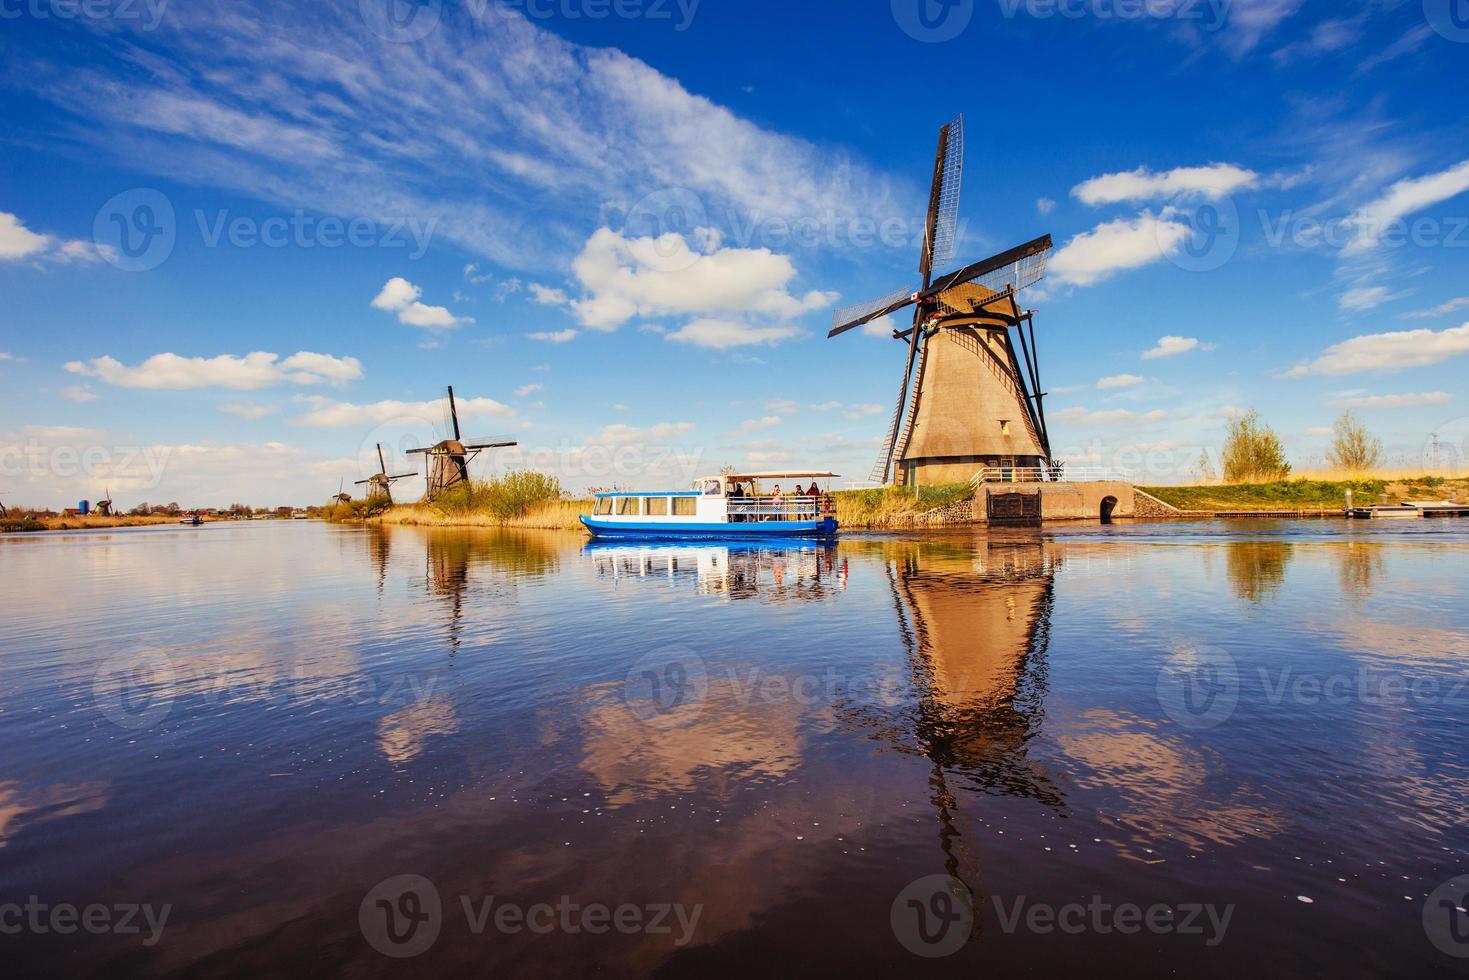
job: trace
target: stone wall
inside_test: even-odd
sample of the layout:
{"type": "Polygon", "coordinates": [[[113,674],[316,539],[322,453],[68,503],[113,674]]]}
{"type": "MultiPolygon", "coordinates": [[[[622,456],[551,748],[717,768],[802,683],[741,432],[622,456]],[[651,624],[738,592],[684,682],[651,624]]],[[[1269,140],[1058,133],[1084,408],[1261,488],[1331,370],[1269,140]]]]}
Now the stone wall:
{"type": "Polygon", "coordinates": [[[1182,511],[1141,490],[1134,490],[1134,516],[1141,518],[1168,518],[1182,516],[1182,511]]]}

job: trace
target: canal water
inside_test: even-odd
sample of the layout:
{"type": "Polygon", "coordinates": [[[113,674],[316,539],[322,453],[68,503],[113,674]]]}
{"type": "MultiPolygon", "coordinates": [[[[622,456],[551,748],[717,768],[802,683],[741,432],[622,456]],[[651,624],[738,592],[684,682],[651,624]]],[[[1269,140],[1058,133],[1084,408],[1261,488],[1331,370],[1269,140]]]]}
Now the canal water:
{"type": "Polygon", "coordinates": [[[1469,964],[1469,860],[1469,535],[1463,522],[1197,523],[910,535],[849,533],[833,544],[598,546],[571,534],[473,529],[351,528],[311,522],[235,523],[0,538],[0,950],[6,974],[179,975],[777,976],[1044,975],[1124,964],[1137,976],[1433,975],[1469,964]]]}

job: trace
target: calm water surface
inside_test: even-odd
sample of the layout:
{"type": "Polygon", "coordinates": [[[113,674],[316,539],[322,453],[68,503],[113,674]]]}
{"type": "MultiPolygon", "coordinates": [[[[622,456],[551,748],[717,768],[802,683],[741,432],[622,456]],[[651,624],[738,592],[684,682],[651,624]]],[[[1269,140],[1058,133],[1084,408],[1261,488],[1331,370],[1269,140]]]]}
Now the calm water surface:
{"type": "Polygon", "coordinates": [[[3,538],[0,548],[6,598],[0,652],[0,902],[46,907],[0,914],[7,975],[67,972],[114,976],[440,973],[490,976],[1037,975],[1125,963],[1135,975],[1435,975],[1465,969],[1469,929],[1434,891],[1468,870],[1469,538],[1465,523],[1417,521],[1087,527],[916,537],[851,534],[830,547],[599,547],[560,533],[345,528],[304,521],[3,538]],[[119,929],[122,906],[169,909],[162,931],[119,929]],[[48,917],[57,906],[105,906],[91,932],[48,917]]]}

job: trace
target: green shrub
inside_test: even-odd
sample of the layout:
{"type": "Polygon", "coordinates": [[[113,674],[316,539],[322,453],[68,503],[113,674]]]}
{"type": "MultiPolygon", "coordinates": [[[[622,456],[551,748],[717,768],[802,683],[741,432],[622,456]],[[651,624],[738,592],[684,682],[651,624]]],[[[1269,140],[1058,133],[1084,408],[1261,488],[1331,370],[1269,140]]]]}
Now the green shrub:
{"type": "Polygon", "coordinates": [[[433,508],[447,515],[486,514],[498,520],[504,520],[522,517],[541,504],[560,499],[561,489],[559,482],[555,477],[532,470],[519,470],[486,480],[477,480],[458,484],[439,495],[433,502],[433,508]]]}

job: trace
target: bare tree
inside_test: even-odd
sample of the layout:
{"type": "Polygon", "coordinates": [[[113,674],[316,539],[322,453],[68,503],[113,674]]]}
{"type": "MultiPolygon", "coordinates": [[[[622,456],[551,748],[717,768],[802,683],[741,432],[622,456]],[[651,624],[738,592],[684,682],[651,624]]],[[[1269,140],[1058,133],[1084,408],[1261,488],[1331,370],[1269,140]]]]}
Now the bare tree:
{"type": "Polygon", "coordinates": [[[1224,478],[1227,483],[1239,483],[1254,480],[1284,480],[1291,473],[1291,464],[1287,461],[1279,438],[1273,430],[1262,422],[1258,411],[1253,409],[1231,421],[1221,454],[1224,478]]]}
{"type": "Polygon", "coordinates": [[[1379,465],[1382,452],[1382,441],[1370,433],[1353,411],[1347,411],[1335,420],[1333,437],[1328,452],[1328,460],[1335,467],[1353,474],[1359,474],[1372,471],[1379,465]]]}

